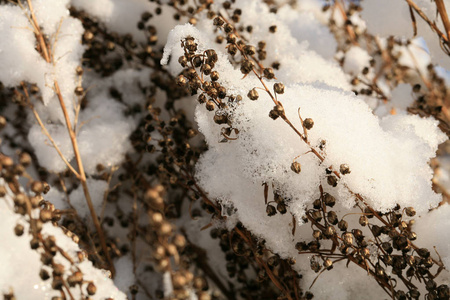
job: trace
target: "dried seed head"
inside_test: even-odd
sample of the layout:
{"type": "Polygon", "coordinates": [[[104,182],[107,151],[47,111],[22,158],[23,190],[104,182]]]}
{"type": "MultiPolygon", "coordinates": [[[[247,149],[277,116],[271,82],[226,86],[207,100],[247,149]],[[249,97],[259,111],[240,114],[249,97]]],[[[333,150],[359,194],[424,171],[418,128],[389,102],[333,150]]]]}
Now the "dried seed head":
{"type": "Polygon", "coordinates": [[[77,86],[74,91],[77,96],[82,96],[84,94],[84,90],[82,86],[77,86]]]}
{"type": "Polygon", "coordinates": [[[299,174],[301,171],[301,164],[295,161],[291,164],[291,170],[296,173],[299,174]]]}
{"type": "Polygon", "coordinates": [[[251,89],[247,95],[249,99],[250,97],[250,100],[257,100],[259,97],[257,90],[254,87],[252,90],[251,89]]]}
{"type": "Polygon", "coordinates": [[[407,207],[406,209],[405,207],[405,212],[407,216],[412,217],[416,215],[416,212],[414,208],[412,207],[407,207]]]}
{"type": "Polygon", "coordinates": [[[328,270],[331,270],[333,267],[333,263],[330,259],[326,259],[323,263],[324,267],[328,270]]]}
{"type": "Polygon", "coordinates": [[[330,186],[335,187],[337,186],[337,178],[333,175],[329,175],[331,176],[327,176],[327,182],[330,186]]]}
{"type": "Polygon", "coordinates": [[[34,193],[39,194],[43,193],[44,189],[44,184],[40,181],[33,181],[31,185],[31,189],[34,193]]]}
{"type": "Polygon", "coordinates": [[[370,256],[370,250],[367,248],[362,248],[360,251],[361,256],[364,258],[368,259],[370,256]]]}
{"type": "Polygon", "coordinates": [[[202,65],[200,69],[202,73],[206,75],[210,75],[212,70],[212,69],[210,65],[205,63],[205,64],[202,65]]]}
{"type": "Polygon", "coordinates": [[[283,94],[284,92],[285,87],[283,83],[275,83],[273,87],[275,92],[275,93],[279,94],[283,94]]]}
{"type": "Polygon", "coordinates": [[[216,113],[213,118],[215,123],[220,125],[221,124],[226,124],[228,122],[228,118],[227,115],[223,114],[218,114],[216,113]]]}
{"type": "Polygon", "coordinates": [[[312,129],[314,124],[314,121],[310,118],[306,118],[303,123],[303,126],[308,130],[312,129]]]}
{"type": "Polygon", "coordinates": [[[348,225],[347,221],[343,220],[340,220],[338,223],[338,228],[342,231],[346,231],[348,229],[348,225]]]}
{"type": "Polygon", "coordinates": [[[311,258],[310,265],[311,269],[315,272],[316,272],[316,273],[320,271],[321,267],[319,263],[313,258],[312,260],[311,258]]]}
{"type": "Polygon", "coordinates": [[[244,50],[245,54],[246,54],[251,56],[256,54],[256,49],[255,47],[250,45],[246,45],[244,48],[244,50]]]}
{"type": "Polygon", "coordinates": [[[362,226],[367,226],[368,224],[368,219],[367,217],[363,215],[364,216],[360,216],[359,220],[359,224],[362,226]]]}
{"type": "Polygon", "coordinates": [[[327,238],[331,238],[336,232],[335,228],[333,227],[335,226],[330,226],[332,225],[328,226],[327,227],[324,233],[327,238]]]}
{"type": "Polygon", "coordinates": [[[44,222],[44,223],[49,221],[52,220],[52,212],[50,210],[44,209],[40,211],[40,215],[39,216],[41,221],[44,222]]]}
{"type": "Polygon", "coordinates": [[[329,211],[327,215],[328,222],[334,225],[336,225],[338,223],[338,219],[337,214],[333,211],[329,211]]]}
{"type": "Polygon", "coordinates": [[[287,211],[286,206],[285,204],[281,202],[282,203],[278,203],[277,206],[277,211],[281,213],[281,214],[285,214],[287,211]]]}
{"type": "Polygon", "coordinates": [[[270,111],[269,115],[271,118],[275,120],[280,116],[284,114],[284,108],[279,104],[278,104],[273,107],[274,108],[270,111]]]}
{"type": "Polygon", "coordinates": [[[321,209],[322,205],[322,203],[320,199],[316,199],[315,201],[314,199],[313,205],[314,209],[321,209]]]}
{"type": "Polygon", "coordinates": [[[241,65],[240,69],[243,74],[249,74],[253,69],[254,65],[253,61],[247,60],[249,59],[244,59],[241,64],[241,65]]]}
{"type": "Polygon", "coordinates": [[[213,21],[214,26],[220,27],[225,23],[221,17],[215,17],[213,21]]]}
{"type": "Polygon", "coordinates": [[[217,71],[213,71],[212,73],[211,71],[210,77],[212,81],[217,81],[219,78],[219,73],[217,71]]]}
{"type": "Polygon", "coordinates": [[[265,68],[263,71],[264,77],[268,78],[266,79],[271,79],[275,78],[275,76],[274,72],[272,68],[265,68]]]}
{"type": "Polygon", "coordinates": [[[343,241],[346,246],[351,246],[353,243],[353,236],[352,234],[347,232],[348,233],[344,233],[342,237],[343,241]]]}
{"type": "Polygon", "coordinates": [[[186,77],[182,76],[184,75],[179,75],[176,79],[176,81],[177,85],[181,86],[185,86],[187,84],[187,80],[186,77]]]}
{"type": "Polygon", "coordinates": [[[313,238],[317,239],[321,239],[322,237],[322,232],[319,230],[314,230],[313,233],[313,238]]]}
{"type": "Polygon", "coordinates": [[[336,201],[335,197],[334,197],[328,193],[325,193],[324,196],[324,201],[325,205],[330,206],[328,207],[333,207],[335,205],[336,201]]]}
{"type": "Polygon", "coordinates": [[[25,167],[27,167],[31,164],[32,160],[31,156],[27,153],[26,152],[22,152],[19,157],[19,163],[25,167]]]}
{"type": "MultiPolygon", "coordinates": [[[[228,53],[232,56],[236,55],[238,50],[236,46],[234,44],[230,44],[227,48],[228,53]]],[[[228,38],[227,36],[227,40],[228,42],[228,38]]]]}
{"type": "Polygon", "coordinates": [[[266,211],[266,212],[268,216],[272,216],[276,214],[276,212],[277,212],[275,207],[274,206],[269,204],[268,206],[267,204],[266,211]]]}
{"type": "Polygon", "coordinates": [[[234,28],[231,24],[227,23],[226,25],[225,23],[224,29],[226,33],[230,33],[234,31],[234,28]]]}
{"type": "Polygon", "coordinates": [[[340,167],[340,173],[344,175],[351,173],[349,166],[346,164],[341,164],[340,167]]]}
{"type": "Polygon", "coordinates": [[[207,101],[206,105],[206,109],[209,111],[213,111],[215,109],[215,105],[213,101],[212,100],[208,100],[210,101],[207,101]]]}
{"type": "Polygon", "coordinates": [[[15,234],[18,236],[22,236],[24,232],[24,226],[21,224],[17,224],[14,229],[15,234]]]}
{"type": "Polygon", "coordinates": [[[88,295],[93,296],[91,295],[95,295],[95,294],[97,290],[97,289],[94,283],[90,282],[87,287],[87,291],[88,295]]]}
{"type": "Polygon", "coordinates": [[[322,220],[322,215],[320,211],[314,211],[311,213],[311,217],[312,217],[314,221],[319,222],[322,220]]]}

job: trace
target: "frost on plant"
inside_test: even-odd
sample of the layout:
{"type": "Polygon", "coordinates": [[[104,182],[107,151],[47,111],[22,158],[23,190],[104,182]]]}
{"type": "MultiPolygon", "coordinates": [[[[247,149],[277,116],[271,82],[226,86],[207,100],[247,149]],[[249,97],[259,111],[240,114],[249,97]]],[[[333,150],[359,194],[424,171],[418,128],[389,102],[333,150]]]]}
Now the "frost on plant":
{"type": "Polygon", "coordinates": [[[448,135],[450,131],[449,84],[450,25],[447,0],[345,1],[300,0],[294,1],[213,1],[36,0],[0,1],[0,178],[0,262],[4,270],[0,277],[0,294],[6,299],[430,299],[449,299],[450,258],[448,210],[450,173],[448,135]]]}

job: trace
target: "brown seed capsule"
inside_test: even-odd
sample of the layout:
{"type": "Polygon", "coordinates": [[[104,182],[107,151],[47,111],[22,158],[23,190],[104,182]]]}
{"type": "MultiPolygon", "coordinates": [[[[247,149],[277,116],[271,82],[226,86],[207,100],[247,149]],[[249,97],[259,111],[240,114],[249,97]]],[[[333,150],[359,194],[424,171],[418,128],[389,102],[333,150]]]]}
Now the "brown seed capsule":
{"type": "Polygon", "coordinates": [[[220,27],[221,26],[225,23],[221,17],[215,17],[213,21],[214,26],[220,27]]]}
{"type": "Polygon", "coordinates": [[[266,79],[271,79],[275,78],[274,72],[272,68],[265,68],[263,71],[264,77],[268,78],[266,79]]]}
{"type": "Polygon", "coordinates": [[[87,291],[88,295],[92,296],[93,294],[94,296],[97,290],[96,285],[95,287],[94,283],[90,282],[87,287],[87,291]]]}
{"type": "Polygon", "coordinates": [[[46,209],[44,209],[40,211],[40,220],[45,223],[46,222],[50,221],[51,219],[52,221],[52,212],[46,209]]]}
{"type": "Polygon", "coordinates": [[[284,109],[279,103],[277,106],[276,104],[270,112],[269,111],[269,116],[273,119],[275,120],[280,116],[284,114],[284,109]]]}
{"type": "Polygon", "coordinates": [[[221,124],[226,124],[228,122],[228,118],[227,115],[223,114],[216,114],[218,113],[215,114],[213,119],[215,123],[220,125],[221,124]]]}
{"type": "Polygon", "coordinates": [[[17,224],[14,229],[15,234],[18,236],[22,236],[24,232],[24,226],[21,224],[17,224]]]}
{"type": "Polygon", "coordinates": [[[362,248],[360,251],[361,256],[364,258],[368,259],[370,256],[370,250],[367,248],[362,248]]]}
{"type": "Polygon", "coordinates": [[[314,209],[321,209],[322,205],[322,203],[320,199],[316,199],[315,201],[314,199],[313,205],[314,209]]]}
{"type": "Polygon", "coordinates": [[[295,161],[291,164],[291,170],[296,173],[299,174],[301,171],[301,164],[295,161]]]}
{"type": "Polygon", "coordinates": [[[340,167],[340,173],[344,175],[351,173],[349,166],[346,164],[341,164],[340,167]]]}
{"type": "Polygon", "coordinates": [[[206,75],[210,75],[212,70],[212,69],[210,65],[205,63],[205,64],[202,65],[200,69],[202,73],[206,75]]]}
{"type": "Polygon", "coordinates": [[[39,194],[41,194],[44,190],[44,186],[42,182],[38,181],[33,181],[31,185],[31,189],[34,193],[39,194]]]}
{"type": "Polygon", "coordinates": [[[367,217],[363,215],[364,216],[360,216],[359,220],[359,224],[362,226],[367,226],[368,224],[368,219],[367,217]]]}
{"type": "Polygon", "coordinates": [[[287,211],[286,206],[285,204],[281,202],[282,203],[278,203],[277,206],[277,211],[281,213],[281,214],[285,214],[287,211]]]}
{"type": "Polygon", "coordinates": [[[348,225],[347,221],[343,220],[340,220],[338,223],[338,228],[342,231],[346,231],[348,229],[348,225]]]}
{"type": "Polygon", "coordinates": [[[303,126],[308,130],[312,129],[314,124],[314,121],[310,118],[306,118],[303,123],[303,126]]]}
{"type": "Polygon", "coordinates": [[[213,71],[212,73],[211,71],[210,77],[212,81],[217,81],[219,78],[219,73],[217,71],[213,71]]]}
{"type": "Polygon", "coordinates": [[[247,95],[249,99],[250,97],[250,100],[257,100],[259,97],[258,93],[254,87],[252,90],[251,89],[247,95]]]}
{"type": "Polygon", "coordinates": [[[337,178],[335,176],[331,175],[329,176],[327,176],[327,182],[330,186],[335,187],[337,186],[337,178]]]}
{"type": "Polygon", "coordinates": [[[324,267],[328,270],[331,270],[333,267],[333,263],[330,259],[326,259],[323,263],[324,267]]]}
{"type": "Polygon", "coordinates": [[[77,96],[82,96],[84,94],[84,90],[82,86],[78,86],[74,89],[76,90],[74,91],[77,96]]]}
{"type": "Polygon", "coordinates": [[[314,230],[313,233],[313,238],[317,239],[321,239],[322,237],[322,232],[319,230],[314,230]]]}
{"type": "Polygon", "coordinates": [[[311,217],[312,217],[314,221],[319,222],[322,220],[322,215],[320,211],[314,211],[311,213],[311,217]]]}
{"type": "Polygon", "coordinates": [[[186,77],[182,76],[184,75],[179,75],[178,77],[177,75],[176,82],[178,86],[185,86],[187,84],[187,80],[186,77]]]}
{"type": "Polygon", "coordinates": [[[335,226],[327,226],[326,230],[325,230],[324,234],[327,238],[331,238],[336,232],[335,228],[333,227],[335,226]]]}
{"type": "Polygon", "coordinates": [[[244,50],[245,54],[246,54],[251,56],[256,54],[256,49],[255,47],[250,45],[246,45],[244,48],[244,50]]]}
{"type": "MultiPolygon", "coordinates": [[[[238,49],[234,44],[230,44],[227,48],[227,52],[232,56],[236,55],[238,50],[238,49]]],[[[227,36],[227,40],[228,42],[228,38],[227,36]]]]}
{"type": "Polygon", "coordinates": [[[32,160],[31,156],[27,153],[26,152],[22,152],[19,157],[19,163],[25,167],[27,167],[31,164],[32,160]]]}
{"type": "Polygon", "coordinates": [[[345,245],[347,246],[351,246],[353,243],[353,236],[352,234],[347,232],[348,233],[344,233],[342,238],[345,245]]]}
{"type": "Polygon", "coordinates": [[[241,64],[241,65],[240,69],[243,74],[249,74],[253,69],[254,65],[253,61],[247,60],[249,59],[244,59],[241,64]]]}
{"type": "Polygon", "coordinates": [[[225,23],[224,29],[226,33],[230,33],[235,30],[234,29],[234,28],[231,24],[227,23],[226,25],[225,23]]]}
{"type": "Polygon", "coordinates": [[[330,206],[328,207],[333,207],[335,205],[336,201],[335,197],[334,197],[328,193],[325,193],[324,196],[324,201],[325,205],[330,206]]]}
{"type": "Polygon", "coordinates": [[[338,222],[338,218],[336,212],[332,211],[329,211],[327,214],[327,216],[328,222],[332,224],[332,225],[336,225],[338,222]]]}
{"type": "Polygon", "coordinates": [[[266,211],[266,212],[268,216],[272,216],[276,214],[276,208],[274,206],[269,204],[268,206],[267,204],[266,211]]]}
{"type": "Polygon", "coordinates": [[[412,207],[407,207],[406,209],[405,207],[405,212],[407,216],[411,217],[415,216],[416,212],[414,208],[412,207]]]}
{"type": "Polygon", "coordinates": [[[275,83],[273,87],[275,92],[275,93],[279,94],[283,94],[284,92],[285,87],[283,83],[275,83]]]}
{"type": "Polygon", "coordinates": [[[212,100],[208,100],[210,101],[207,101],[206,105],[206,109],[209,111],[213,111],[215,109],[215,105],[213,101],[212,100]]]}

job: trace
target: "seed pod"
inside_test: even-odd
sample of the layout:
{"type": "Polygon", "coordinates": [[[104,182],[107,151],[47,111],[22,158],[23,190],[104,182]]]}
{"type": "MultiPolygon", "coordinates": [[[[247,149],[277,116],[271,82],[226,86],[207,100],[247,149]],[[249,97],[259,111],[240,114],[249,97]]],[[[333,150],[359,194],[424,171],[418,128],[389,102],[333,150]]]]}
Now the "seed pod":
{"type": "Polygon", "coordinates": [[[276,214],[277,213],[276,208],[272,205],[268,204],[270,205],[267,205],[266,210],[266,212],[268,216],[272,216],[276,214]]]}
{"type": "Polygon", "coordinates": [[[22,236],[24,232],[24,226],[21,224],[17,224],[14,229],[15,234],[18,236],[22,236]]]}
{"type": "Polygon", "coordinates": [[[338,228],[342,231],[346,231],[348,229],[348,225],[347,221],[346,221],[342,219],[342,221],[341,219],[338,223],[338,228]]]}
{"type": "Polygon", "coordinates": [[[19,163],[25,167],[27,167],[31,164],[32,160],[31,156],[27,153],[26,152],[22,152],[19,157],[19,163]]]}
{"type": "Polygon", "coordinates": [[[322,232],[319,230],[314,230],[313,233],[313,238],[317,239],[321,239],[322,237],[322,232]]]}
{"type": "Polygon", "coordinates": [[[210,65],[205,63],[205,64],[202,65],[200,69],[201,72],[206,75],[210,75],[212,70],[212,69],[210,65]]]}
{"type": "Polygon", "coordinates": [[[182,76],[184,75],[180,75],[176,78],[176,82],[178,86],[185,86],[187,84],[187,80],[186,77],[182,76]]]}
{"type": "Polygon", "coordinates": [[[327,215],[328,222],[332,224],[332,225],[336,225],[338,223],[338,219],[337,214],[333,211],[329,211],[327,215]]]}
{"type": "Polygon", "coordinates": [[[245,55],[246,54],[251,56],[255,54],[256,54],[256,49],[255,47],[250,45],[246,45],[244,48],[245,55]]]}
{"type": "Polygon", "coordinates": [[[413,241],[417,239],[417,234],[414,232],[409,232],[408,235],[408,239],[411,241],[413,241]]]}
{"type": "Polygon", "coordinates": [[[320,199],[316,199],[315,201],[314,199],[313,205],[314,209],[320,209],[322,207],[322,203],[321,203],[320,199]]]}
{"type": "Polygon", "coordinates": [[[306,118],[303,122],[303,126],[308,130],[312,129],[314,124],[314,123],[313,119],[309,118],[306,118]]]}
{"type": "Polygon", "coordinates": [[[430,251],[429,253],[428,249],[424,248],[420,248],[415,251],[419,254],[417,255],[419,255],[424,258],[426,258],[430,257],[430,251]]]}
{"type": "Polygon", "coordinates": [[[49,221],[52,220],[52,212],[46,209],[42,209],[39,216],[41,221],[44,222],[44,223],[49,221]]]}
{"type": "Polygon", "coordinates": [[[335,226],[327,226],[327,227],[324,233],[327,238],[331,238],[336,232],[335,228],[333,227],[335,226]]]}
{"type": "Polygon", "coordinates": [[[45,281],[46,280],[50,278],[50,277],[49,273],[44,269],[41,269],[39,275],[41,279],[45,281]]]}
{"type": "Polygon", "coordinates": [[[234,31],[234,28],[231,24],[227,23],[226,25],[225,23],[224,29],[226,33],[230,33],[230,32],[234,31]]]}
{"type": "Polygon", "coordinates": [[[314,259],[311,259],[310,262],[310,266],[313,271],[317,273],[318,272],[320,271],[321,267],[319,263],[314,259]]]}
{"type": "Polygon", "coordinates": [[[265,68],[263,71],[264,77],[268,78],[266,79],[271,79],[275,78],[274,72],[272,68],[265,68]]]}
{"type": "Polygon", "coordinates": [[[94,296],[97,290],[96,285],[95,287],[94,283],[90,282],[87,287],[87,291],[88,295],[92,296],[93,294],[94,296]]]}
{"type": "Polygon", "coordinates": [[[381,245],[382,249],[389,254],[391,254],[393,251],[392,245],[388,242],[383,242],[381,245]]]}
{"type": "Polygon", "coordinates": [[[346,164],[341,164],[340,167],[340,173],[344,175],[351,173],[349,166],[346,164]]]}
{"type": "Polygon", "coordinates": [[[217,81],[219,78],[219,73],[217,71],[213,71],[212,73],[211,71],[210,77],[212,81],[217,81]]]}
{"type": "Polygon", "coordinates": [[[363,216],[360,216],[359,220],[359,224],[362,226],[367,226],[368,224],[368,218],[366,216],[362,215],[363,216]]]}
{"type": "Polygon", "coordinates": [[[316,222],[320,222],[322,219],[322,215],[320,211],[313,211],[311,215],[311,216],[316,222]]]}
{"type": "Polygon", "coordinates": [[[213,25],[219,27],[220,27],[225,23],[221,17],[215,17],[213,21],[213,25]]]}
{"type": "Polygon", "coordinates": [[[361,256],[364,258],[368,259],[370,256],[370,252],[368,248],[362,248],[360,251],[361,256]]]}
{"type": "Polygon", "coordinates": [[[248,74],[253,70],[254,66],[254,65],[253,61],[247,60],[249,59],[244,59],[241,64],[241,65],[240,69],[243,74],[248,74]]]}
{"type": "Polygon", "coordinates": [[[331,270],[333,267],[333,263],[330,259],[326,259],[323,263],[324,267],[328,270],[331,270]]]}
{"type": "Polygon", "coordinates": [[[273,87],[275,92],[275,93],[279,94],[283,94],[284,92],[285,87],[283,83],[275,83],[273,87]]]}
{"type": "Polygon", "coordinates": [[[213,101],[212,100],[208,100],[210,101],[207,101],[206,105],[206,109],[209,111],[213,111],[215,109],[215,105],[213,101]]]}
{"type": "Polygon", "coordinates": [[[414,208],[412,207],[407,207],[405,210],[406,215],[410,217],[412,217],[416,215],[416,212],[414,208]]]}
{"type": "Polygon", "coordinates": [[[273,25],[269,27],[269,32],[271,33],[275,33],[277,30],[277,26],[275,25],[273,25]]]}
{"type": "Polygon", "coordinates": [[[336,201],[335,197],[334,197],[328,193],[325,193],[324,196],[324,201],[325,205],[330,206],[328,207],[333,207],[335,205],[336,201]]]}
{"type": "Polygon", "coordinates": [[[226,124],[228,122],[228,118],[227,115],[223,114],[218,114],[216,113],[213,118],[215,123],[220,125],[221,124],[226,124]]]}
{"type": "Polygon", "coordinates": [[[352,234],[347,232],[348,233],[344,233],[342,237],[343,241],[346,246],[351,246],[353,243],[353,236],[352,234]]]}
{"type": "Polygon", "coordinates": [[[277,206],[277,211],[281,213],[281,214],[285,214],[287,211],[286,206],[285,204],[281,202],[282,203],[278,203],[277,206]]]}
{"type": "Polygon", "coordinates": [[[254,87],[252,90],[251,89],[247,95],[249,99],[250,97],[250,100],[257,100],[259,97],[257,90],[254,87]]]}
{"type": "MultiPolygon", "coordinates": [[[[228,44],[227,51],[231,56],[235,56],[237,53],[238,49],[234,44],[230,44],[229,46],[228,44]]],[[[228,38],[227,36],[227,41],[231,43],[228,38]]]]}
{"type": "Polygon", "coordinates": [[[381,235],[382,231],[381,227],[377,225],[373,225],[371,228],[372,234],[373,232],[374,237],[377,237],[381,235]]]}
{"type": "Polygon", "coordinates": [[[327,182],[330,186],[335,187],[337,186],[337,178],[333,175],[329,175],[331,176],[327,176],[327,182]]]}
{"type": "Polygon", "coordinates": [[[295,161],[291,164],[291,170],[296,173],[299,174],[301,171],[301,164],[295,161]]]}

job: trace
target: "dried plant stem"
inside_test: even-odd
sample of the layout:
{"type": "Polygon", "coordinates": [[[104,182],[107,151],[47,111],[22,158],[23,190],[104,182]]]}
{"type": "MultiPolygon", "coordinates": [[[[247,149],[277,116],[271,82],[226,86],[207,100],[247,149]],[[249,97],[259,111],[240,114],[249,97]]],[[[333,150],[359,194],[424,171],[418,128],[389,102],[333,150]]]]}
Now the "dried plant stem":
{"type": "MultiPolygon", "coordinates": [[[[441,38],[447,43],[449,43],[449,38],[438,28],[436,24],[429,19],[425,14],[417,5],[413,0],[405,0],[412,9],[417,12],[422,19],[438,34],[440,38],[441,38]]],[[[437,4],[439,0],[437,0],[436,3],[437,4]]]]}
{"type": "Polygon", "coordinates": [[[444,0],[435,0],[435,1],[437,8],[438,11],[440,15],[446,31],[447,35],[447,39],[450,40],[450,23],[446,9],[445,5],[443,1],[444,0]]]}
{"type": "MultiPolygon", "coordinates": [[[[87,184],[87,180],[78,146],[75,132],[72,127],[69,115],[57,81],[55,78],[54,83],[55,92],[58,98],[66,122],[66,126],[72,143],[75,158],[79,171],[77,176],[80,180],[89,210],[100,241],[101,247],[106,257],[109,269],[114,277],[115,273],[115,269],[110,256],[106,242],[105,236],[94,208],[87,184]]],[[[39,44],[41,54],[47,63],[52,63],[51,54],[45,41],[34,13],[34,9],[30,0],[26,0],[30,11],[30,15],[35,32],[36,38],[39,44]]]]}

